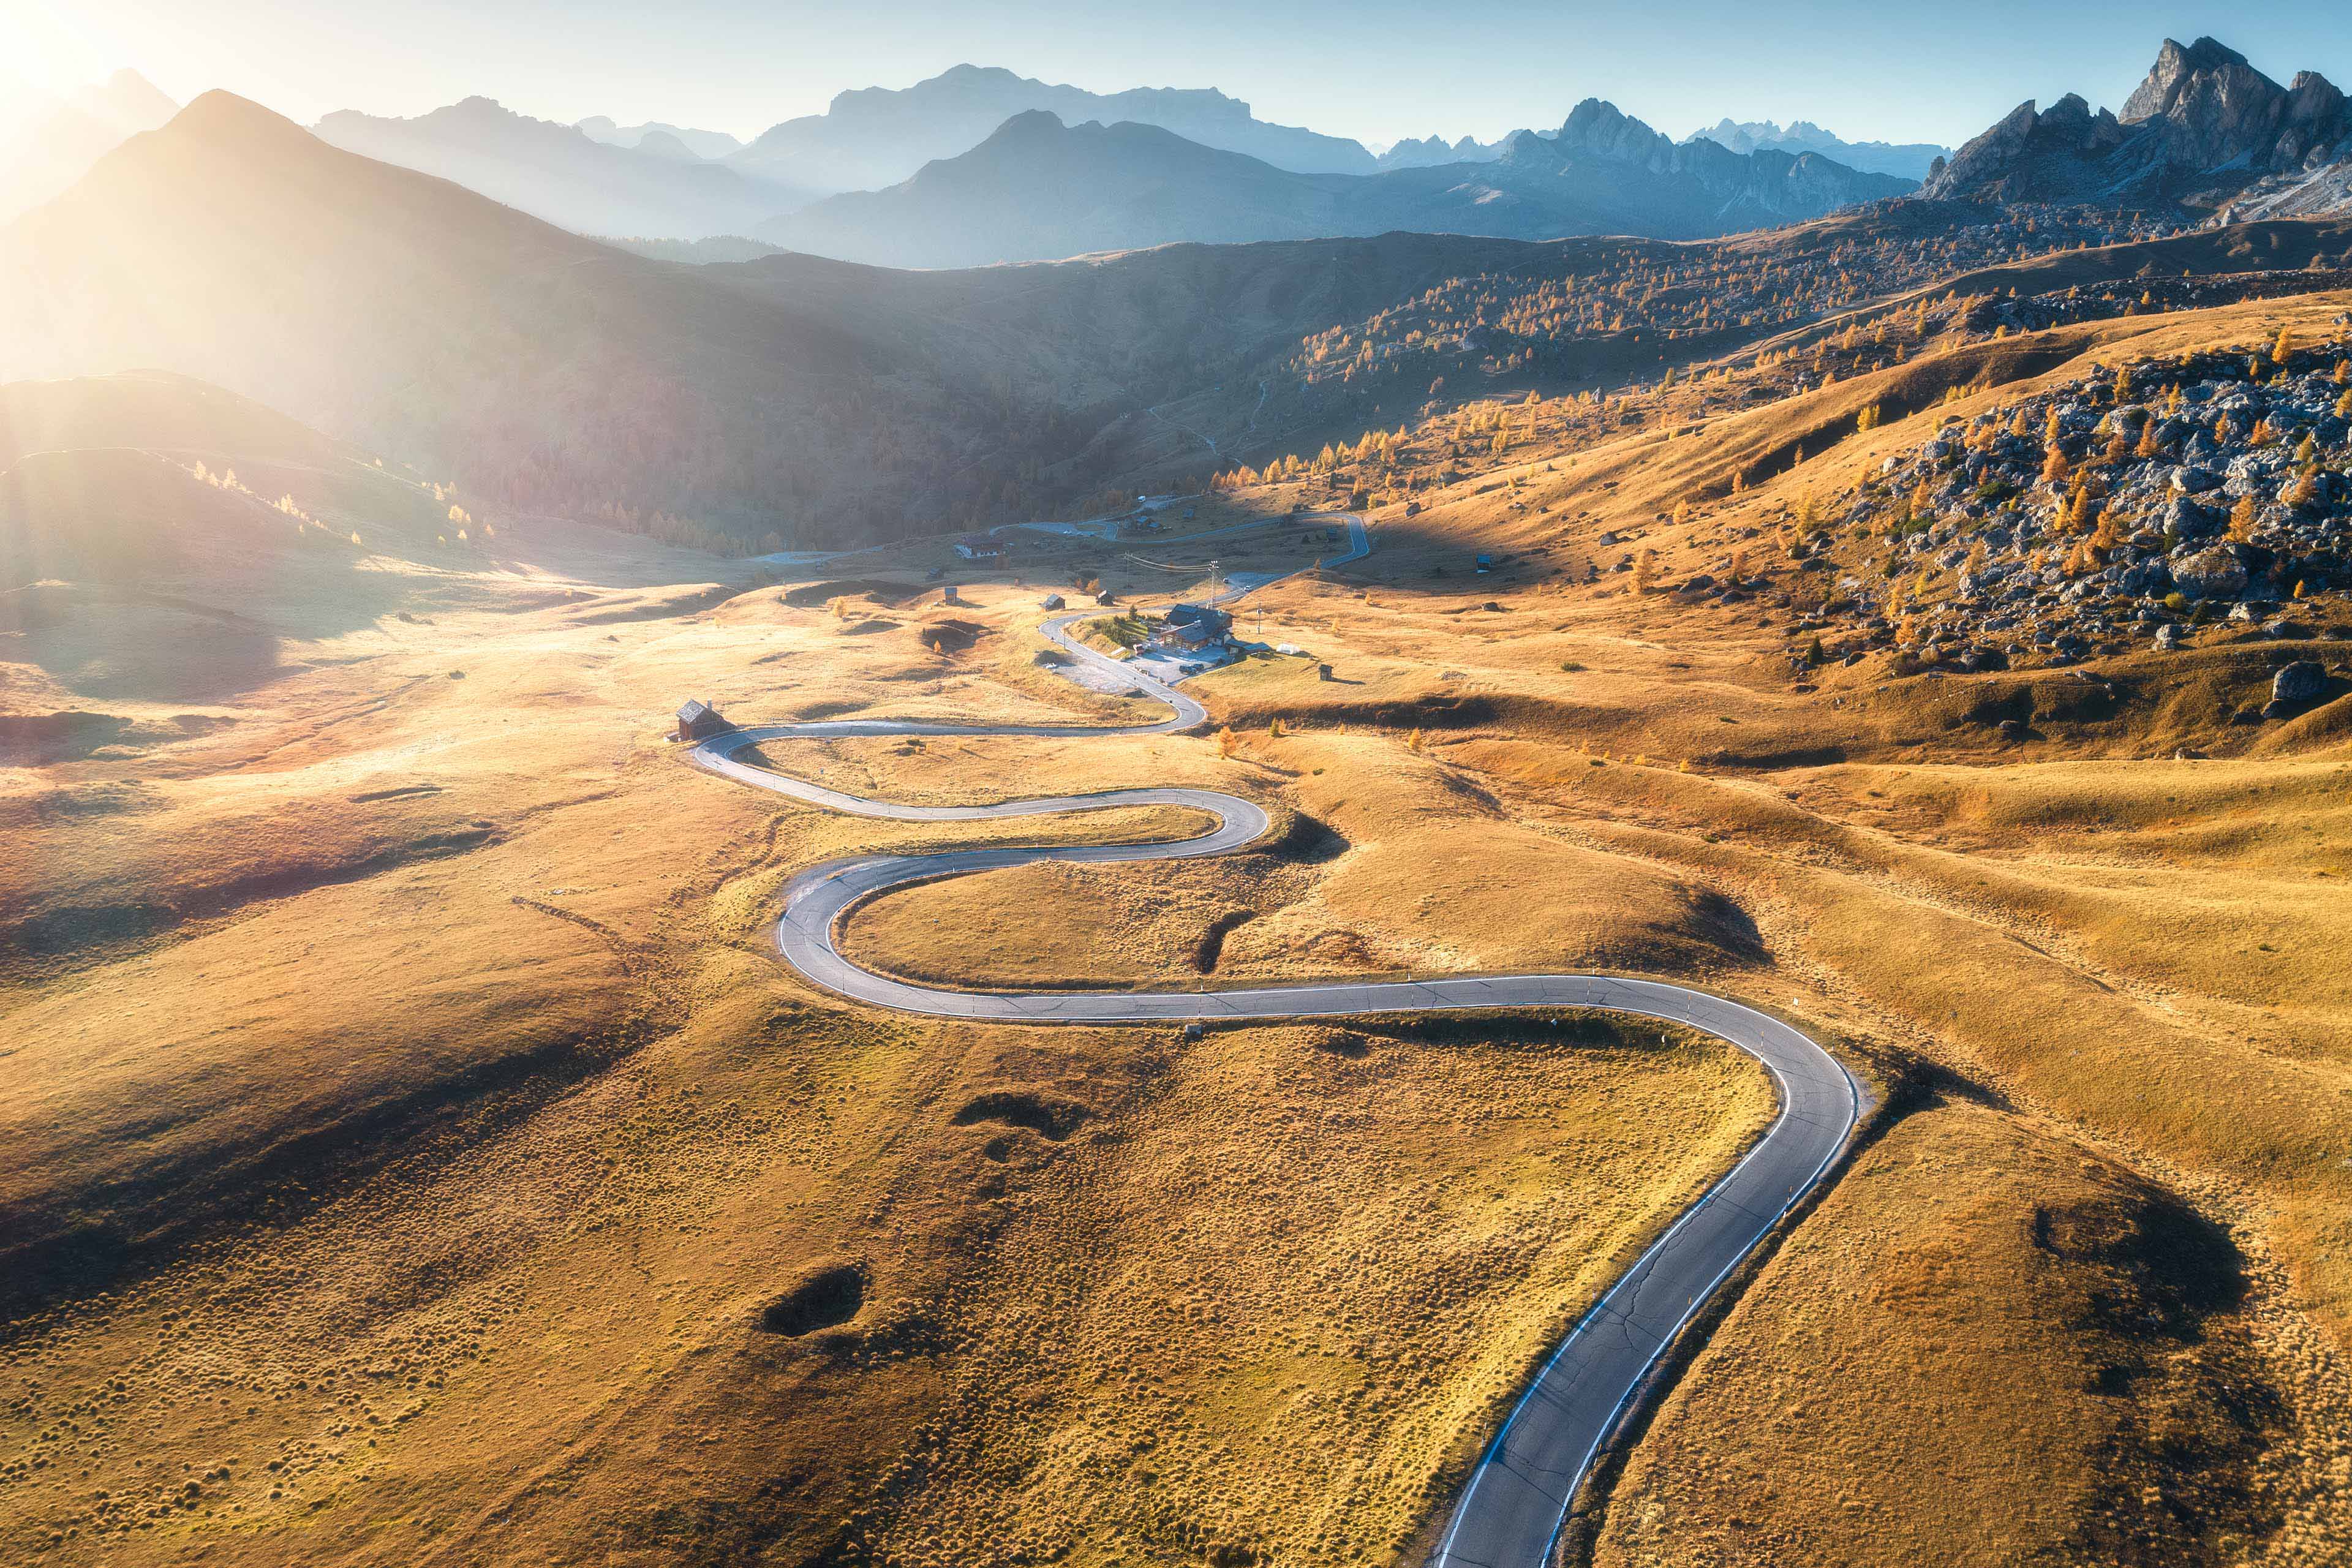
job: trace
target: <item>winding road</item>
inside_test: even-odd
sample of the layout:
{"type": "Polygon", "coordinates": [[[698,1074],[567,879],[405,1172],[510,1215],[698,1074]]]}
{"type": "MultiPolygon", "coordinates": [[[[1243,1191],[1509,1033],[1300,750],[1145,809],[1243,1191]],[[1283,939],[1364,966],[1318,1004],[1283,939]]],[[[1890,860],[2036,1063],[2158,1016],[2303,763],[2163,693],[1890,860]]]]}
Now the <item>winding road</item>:
{"type": "MultiPolygon", "coordinates": [[[[1139,788],[959,806],[901,805],[831,790],[739,760],[738,752],[763,742],[862,736],[995,736],[1104,739],[1185,732],[1207,722],[1207,710],[1189,695],[1079,644],[1067,630],[1084,611],[1045,622],[1043,633],[1073,658],[1098,665],[1171,709],[1162,721],[1125,727],[926,724],[888,721],[842,721],[751,727],[700,742],[684,755],[704,772],[838,812],[908,822],[991,820],[1148,805],[1187,806],[1215,818],[1216,826],[1186,841],[1040,847],[984,847],[934,854],[856,856],[807,868],[788,883],[775,935],[781,958],[813,983],[853,1000],[926,1016],[1026,1023],[1109,1024],[1302,1018],[1489,1008],[1597,1008],[1685,1025],[1726,1041],[1762,1063],[1778,1089],[1778,1117],[1741,1160],[1680,1215],[1576,1324],[1540,1367],[1465,1484],[1433,1559],[1433,1568],[1541,1568],[1580,1483],[1679,1331],[1796,1203],[1822,1181],[1848,1142],[1863,1103],[1856,1079],[1820,1046],[1784,1022],[1743,1005],[1666,982],[1596,974],[1541,973],[1196,991],[1035,993],[950,990],[910,984],[857,967],[835,945],[842,917],[863,900],[909,883],[1045,861],[1141,861],[1223,854],[1256,842],[1270,827],[1265,809],[1237,795],[1179,786],[1139,788]]],[[[1361,523],[1350,519],[1351,548],[1334,566],[1369,551],[1361,523]]]]}

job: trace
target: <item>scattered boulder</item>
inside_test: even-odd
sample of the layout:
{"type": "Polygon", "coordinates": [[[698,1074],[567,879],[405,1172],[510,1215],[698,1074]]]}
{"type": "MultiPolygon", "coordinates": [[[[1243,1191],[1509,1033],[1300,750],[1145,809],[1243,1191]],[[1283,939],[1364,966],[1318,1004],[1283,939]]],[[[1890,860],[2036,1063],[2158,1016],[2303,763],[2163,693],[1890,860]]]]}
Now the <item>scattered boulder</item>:
{"type": "Polygon", "coordinates": [[[2176,586],[2183,593],[2200,599],[2231,598],[2242,594],[2248,584],[2248,572],[2235,553],[2224,547],[2215,546],[2200,550],[2171,564],[2170,573],[2176,586]]]}
{"type": "Polygon", "coordinates": [[[2226,523],[2226,517],[2217,510],[2184,497],[2176,497],[2166,506],[2161,521],[2162,530],[2170,536],[2185,541],[2206,538],[2221,531],[2226,523]]]}
{"type": "Polygon", "coordinates": [[[2158,626],[2154,636],[2154,645],[2157,649],[2164,651],[2177,650],[2186,639],[2182,627],[2176,623],[2166,623],[2158,626]]]}
{"type": "Polygon", "coordinates": [[[2272,697],[2275,701],[2293,705],[2308,702],[2319,697],[2326,689],[2326,679],[2324,668],[2315,660],[2294,660],[2281,667],[2273,676],[2272,697]]]}

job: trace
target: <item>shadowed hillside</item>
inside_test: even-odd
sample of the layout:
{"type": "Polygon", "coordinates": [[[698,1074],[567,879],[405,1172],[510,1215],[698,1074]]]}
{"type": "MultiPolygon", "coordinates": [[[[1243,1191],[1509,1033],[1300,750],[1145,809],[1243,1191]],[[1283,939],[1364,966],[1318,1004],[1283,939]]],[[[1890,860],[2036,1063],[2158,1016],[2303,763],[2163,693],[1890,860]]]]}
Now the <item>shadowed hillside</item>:
{"type": "Polygon", "coordinates": [[[685,268],[613,251],[437,180],[351,156],[242,100],[213,93],[164,129],[121,147],[71,192],[0,233],[0,374],[15,379],[163,366],[299,413],[322,429],[466,482],[477,495],[520,510],[586,516],[724,548],[856,542],[1095,506],[1141,477],[1198,482],[1216,451],[1147,409],[1245,372],[1252,354],[1465,270],[1516,264],[1489,241],[1413,236],[1352,245],[1144,253],[1096,266],[925,279],[782,257],[740,268],[685,268]]]}

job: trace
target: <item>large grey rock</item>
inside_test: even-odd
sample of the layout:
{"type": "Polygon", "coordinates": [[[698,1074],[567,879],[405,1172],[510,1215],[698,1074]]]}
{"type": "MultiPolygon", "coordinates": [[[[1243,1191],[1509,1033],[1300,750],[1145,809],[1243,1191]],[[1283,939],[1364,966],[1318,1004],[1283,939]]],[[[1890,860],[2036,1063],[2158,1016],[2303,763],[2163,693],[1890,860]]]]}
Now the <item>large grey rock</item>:
{"type": "Polygon", "coordinates": [[[2231,551],[2219,545],[2200,550],[2171,564],[2170,571],[2174,583],[2180,592],[2197,598],[2231,598],[2242,594],[2249,582],[2246,568],[2231,551]]]}
{"type": "Polygon", "coordinates": [[[2221,531],[2226,521],[2225,514],[2184,496],[2176,496],[2167,506],[2160,520],[2160,525],[2167,533],[2179,540],[2198,540],[2221,531]]]}
{"type": "Polygon", "coordinates": [[[2273,676],[2273,698],[2275,701],[2292,704],[2307,702],[2320,696],[2326,689],[2326,679],[2323,667],[2313,660],[2296,660],[2280,668],[2273,676]]]}

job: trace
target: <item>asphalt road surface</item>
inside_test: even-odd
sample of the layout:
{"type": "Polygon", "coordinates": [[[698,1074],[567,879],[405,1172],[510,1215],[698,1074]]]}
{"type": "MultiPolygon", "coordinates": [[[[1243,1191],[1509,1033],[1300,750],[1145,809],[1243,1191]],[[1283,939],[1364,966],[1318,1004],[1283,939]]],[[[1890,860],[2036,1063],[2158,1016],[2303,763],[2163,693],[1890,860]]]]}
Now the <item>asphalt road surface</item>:
{"type": "MultiPolygon", "coordinates": [[[[774,742],[866,735],[972,735],[1110,738],[1187,731],[1206,722],[1207,711],[1190,696],[1076,642],[1066,629],[1084,611],[1045,623],[1044,633],[1073,658],[1105,667],[1171,710],[1159,723],[1126,727],[968,725],[856,721],[752,727],[702,742],[685,754],[697,768],[842,813],[907,821],[971,821],[1158,805],[1192,807],[1216,819],[1209,832],[1174,843],[970,849],[939,854],[850,857],[810,867],[788,883],[775,935],[781,957],[813,983],[856,1001],[922,1015],[1012,1022],[1107,1024],[1333,1017],[1430,1010],[1589,1007],[1670,1021],[1709,1033],[1756,1058],[1774,1079],[1780,1107],[1775,1121],[1738,1163],[1685,1211],[1581,1319],[1543,1364],[1466,1482],[1432,1562],[1433,1568],[1540,1568],[1596,1456],[1681,1328],[1833,1163],[1848,1141],[1862,1108],[1857,1081],[1820,1046],[1781,1020],[1731,1001],[1665,982],[1595,974],[1522,974],[1196,991],[1062,993],[961,991],[913,984],[859,969],[835,946],[840,919],[859,901],[907,883],[1042,861],[1140,861],[1229,853],[1262,837],[1270,821],[1257,804],[1219,792],[1175,787],[1129,789],[964,806],[906,806],[833,791],[737,760],[743,748],[774,742]]],[[[1362,523],[1349,519],[1351,548],[1335,565],[1370,552],[1362,523]]]]}

